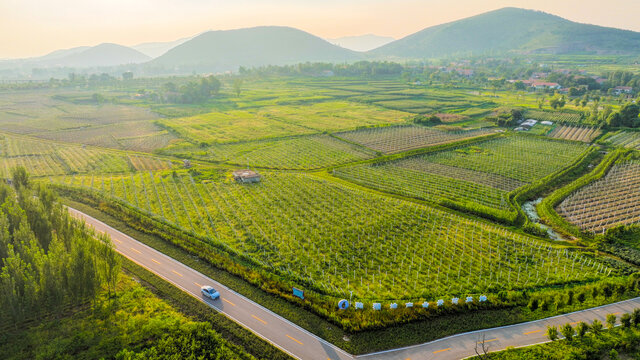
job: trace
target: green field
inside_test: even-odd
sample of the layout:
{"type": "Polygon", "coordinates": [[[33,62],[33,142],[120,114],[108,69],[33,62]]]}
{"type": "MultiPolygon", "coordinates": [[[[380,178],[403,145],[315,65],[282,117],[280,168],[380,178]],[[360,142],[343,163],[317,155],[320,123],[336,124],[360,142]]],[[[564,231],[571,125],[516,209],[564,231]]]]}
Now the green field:
{"type": "Polygon", "coordinates": [[[46,139],[136,151],[151,151],[166,146],[175,140],[175,136],[159,128],[154,122],[160,116],[142,107],[118,103],[93,103],[90,99],[90,94],[79,92],[62,94],[51,91],[36,91],[32,92],[0,93],[3,99],[0,103],[0,131],[31,135],[46,139]],[[144,141],[130,141],[129,138],[144,138],[144,141]]]}
{"type": "Polygon", "coordinates": [[[120,173],[134,171],[161,170],[169,169],[174,166],[170,160],[156,158],[151,156],[132,153],[126,153],[97,148],[90,148],[84,146],[51,142],[29,137],[4,134],[0,136],[0,172],[5,178],[9,176],[11,168],[18,166],[23,166],[34,176],[46,176],[81,173],[120,173]]]}
{"type": "Polygon", "coordinates": [[[201,160],[224,162],[241,166],[260,167],[283,169],[311,169],[320,168],[373,158],[376,152],[337,139],[327,135],[308,135],[268,140],[222,144],[214,144],[206,147],[194,146],[177,146],[164,150],[165,154],[187,158],[195,158],[201,160]]]}
{"type": "Polygon", "coordinates": [[[640,162],[634,161],[615,164],[604,177],[578,190],[562,201],[557,208],[558,213],[574,224],[587,231],[598,233],[603,233],[607,230],[616,226],[636,224],[640,223],[640,174],[640,162]]]}
{"type": "MultiPolygon", "coordinates": [[[[199,76],[139,79],[128,83],[61,89],[6,91],[0,97],[0,176],[7,178],[13,166],[26,167],[35,182],[54,182],[69,199],[91,206],[182,251],[200,254],[196,261],[216,266],[260,299],[275,297],[300,311],[299,306],[349,333],[411,323],[437,328],[450,321],[444,314],[472,320],[465,330],[500,323],[492,319],[480,319],[482,311],[526,312],[514,318],[527,319],[527,296],[541,298],[570,286],[584,292],[600,280],[629,273],[626,266],[578,240],[558,242],[527,234],[543,235],[516,206],[552,192],[597,165],[597,150],[588,144],[601,134],[599,129],[581,123],[597,100],[589,100],[585,106],[573,100],[558,112],[549,109],[550,93],[515,90],[503,80],[504,87],[475,78],[456,79],[433,64],[407,68],[406,75],[364,75],[360,77],[246,74],[220,76],[221,92],[191,103],[181,97],[163,98],[168,81],[174,83],[177,94],[191,81],[200,82],[199,76]],[[513,126],[499,128],[499,116],[514,114],[523,109],[525,118],[555,121],[551,126],[536,126],[527,134],[512,133],[513,126]],[[445,298],[446,306],[373,312],[371,303],[433,302],[445,298]],[[240,185],[232,180],[231,171],[250,167],[264,176],[260,184],[240,185]],[[363,311],[338,312],[335,300],[352,297],[365,303],[363,311]],[[486,295],[490,301],[453,307],[451,298],[486,295]],[[291,297],[291,286],[300,287],[308,296],[304,304],[291,297]],[[232,88],[237,75],[243,80],[239,93],[232,88]],[[443,122],[419,123],[434,114],[443,122]],[[185,159],[191,159],[191,169],[184,169],[185,159]]],[[[604,126],[601,144],[634,147],[638,141],[631,130],[610,135],[604,126]]],[[[543,317],[574,307],[567,305],[533,315],[543,317]]],[[[616,98],[600,96],[601,107],[615,105],[616,98]]],[[[583,306],[605,303],[606,299],[595,300],[583,306]]],[[[366,349],[386,347],[368,342],[366,349]]],[[[305,320],[302,311],[293,318],[305,320]]],[[[446,334],[435,330],[432,338],[446,334]]],[[[375,337],[364,331],[362,337],[375,337]]]]}
{"type": "Polygon", "coordinates": [[[59,179],[72,186],[90,187],[108,197],[118,198],[137,209],[214,242],[221,243],[238,253],[250,257],[271,271],[286,277],[292,276],[296,282],[331,296],[346,296],[351,290],[357,298],[366,300],[389,299],[434,300],[437,296],[476,294],[506,287],[523,289],[575,280],[593,280],[602,276],[603,266],[582,258],[580,253],[558,249],[534,239],[483,223],[467,219],[425,206],[356,190],[308,175],[275,173],[268,172],[260,184],[245,186],[229,181],[198,181],[188,175],[142,174],[128,176],[78,177],[59,179]]]}
{"type": "Polygon", "coordinates": [[[184,138],[194,142],[221,143],[306,134],[355,128],[361,126],[366,126],[402,122],[406,120],[407,114],[397,111],[387,110],[373,106],[343,102],[321,102],[312,105],[268,107],[257,110],[236,110],[203,114],[191,117],[159,120],[161,125],[170,129],[184,138]]]}
{"type": "Polygon", "coordinates": [[[640,132],[624,131],[619,131],[614,134],[605,140],[613,145],[616,146],[640,150],[640,132]]]}
{"type": "Polygon", "coordinates": [[[367,164],[335,169],[334,175],[372,188],[439,203],[450,202],[465,204],[469,206],[481,205],[485,207],[502,211],[511,211],[508,201],[508,193],[544,177],[567,166],[587,149],[586,145],[548,140],[542,138],[519,135],[511,135],[460,148],[378,164],[367,164]]]}
{"type": "Polygon", "coordinates": [[[465,131],[444,131],[437,129],[422,126],[410,125],[395,126],[371,128],[363,129],[347,132],[336,133],[335,136],[351,142],[357,143],[373,150],[388,154],[397,153],[405,151],[458,141],[468,138],[491,134],[495,132],[489,129],[484,129],[465,131]]]}

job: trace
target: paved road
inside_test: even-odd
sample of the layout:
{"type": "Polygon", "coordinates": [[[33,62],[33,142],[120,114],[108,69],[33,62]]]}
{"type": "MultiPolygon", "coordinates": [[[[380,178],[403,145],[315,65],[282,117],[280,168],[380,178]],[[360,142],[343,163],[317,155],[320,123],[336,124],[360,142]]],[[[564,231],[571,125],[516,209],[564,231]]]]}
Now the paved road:
{"type": "Polygon", "coordinates": [[[600,307],[531,322],[455,335],[424,344],[365,355],[354,356],[331,344],[217,282],[94,218],[69,207],[70,214],[83,219],[98,231],[109,233],[118,252],[220,312],[295,358],[307,360],[346,359],[389,360],[410,360],[427,359],[442,360],[459,359],[474,355],[476,346],[482,339],[492,352],[511,346],[525,346],[547,341],[545,334],[547,326],[553,325],[560,326],[568,322],[575,324],[580,321],[590,322],[597,318],[603,322],[607,314],[621,315],[640,307],[640,297],[600,307]],[[211,285],[221,293],[220,299],[213,301],[203,298],[200,293],[200,285],[211,285]]]}

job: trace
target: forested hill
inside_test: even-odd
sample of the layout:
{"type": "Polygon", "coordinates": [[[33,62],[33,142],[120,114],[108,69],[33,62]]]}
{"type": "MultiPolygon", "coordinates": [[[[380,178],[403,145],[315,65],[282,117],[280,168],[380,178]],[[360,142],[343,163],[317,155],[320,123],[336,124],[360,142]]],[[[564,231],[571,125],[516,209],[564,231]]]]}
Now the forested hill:
{"type": "Polygon", "coordinates": [[[170,50],[165,54],[149,62],[147,66],[160,67],[182,71],[237,71],[239,66],[250,67],[269,65],[282,65],[309,62],[339,62],[358,59],[361,55],[353,51],[339,47],[306,32],[288,27],[267,26],[223,31],[210,31],[202,34],[170,50]]]}
{"type": "Polygon", "coordinates": [[[498,54],[507,52],[518,53],[585,54],[640,54],[640,33],[636,32],[579,23],[573,22],[557,16],[538,11],[515,8],[504,8],[494,11],[437,26],[430,27],[369,52],[370,56],[406,58],[425,58],[458,55],[498,54]]]}

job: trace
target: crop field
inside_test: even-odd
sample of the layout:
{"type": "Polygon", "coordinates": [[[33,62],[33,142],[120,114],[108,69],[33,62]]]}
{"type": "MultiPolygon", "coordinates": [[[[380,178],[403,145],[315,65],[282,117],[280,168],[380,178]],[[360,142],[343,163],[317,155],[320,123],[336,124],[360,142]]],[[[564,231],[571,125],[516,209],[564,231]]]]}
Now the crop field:
{"type": "Polygon", "coordinates": [[[256,110],[234,110],[223,112],[214,112],[185,118],[165,119],[159,121],[162,125],[170,128],[183,137],[194,142],[220,143],[316,133],[327,131],[351,129],[361,126],[367,126],[403,122],[407,120],[408,114],[397,111],[389,110],[374,106],[355,103],[341,102],[321,102],[312,105],[267,107],[256,110]]]}
{"type": "Polygon", "coordinates": [[[372,158],[376,155],[374,151],[345,142],[324,134],[316,135],[300,136],[269,140],[223,144],[213,144],[204,148],[192,146],[177,146],[163,151],[164,153],[187,158],[194,158],[211,161],[220,161],[240,165],[255,167],[262,167],[278,169],[314,169],[372,158]]]}
{"type": "Polygon", "coordinates": [[[551,111],[531,110],[527,110],[524,115],[526,119],[533,119],[541,121],[549,121],[563,123],[573,123],[577,124],[581,119],[580,114],[569,112],[557,112],[551,111]]]}
{"type": "Polygon", "coordinates": [[[599,233],[616,226],[640,223],[640,161],[626,162],[614,165],[604,177],[580,189],[561,202],[557,208],[558,213],[572,223],[587,231],[599,233]]]}
{"type": "Polygon", "coordinates": [[[380,164],[366,164],[336,169],[334,175],[372,188],[402,195],[440,203],[444,200],[464,204],[479,205],[505,211],[509,210],[507,196],[509,192],[546,176],[569,165],[587,149],[587,145],[549,140],[522,135],[514,135],[486,141],[469,146],[380,164]]]}
{"type": "Polygon", "coordinates": [[[363,129],[347,132],[337,133],[336,136],[380,152],[388,154],[397,153],[414,149],[457,141],[469,138],[493,133],[495,131],[488,129],[482,129],[466,131],[444,131],[422,126],[410,125],[400,126],[380,127],[363,129]]]}
{"type": "Polygon", "coordinates": [[[593,140],[601,134],[601,130],[593,127],[583,126],[557,125],[555,129],[548,134],[549,137],[560,139],[569,140],[580,141],[588,143],[592,142],[593,140]]]}
{"type": "Polygon", "coordinates": [[[332,296],[347,296],[351,290],[359,299],[430,299],[451,294],[475,294],[507,286],[522,289],[577,280],[594,280],[609,273],[604,265],[584,257],[581,253],[552,247],[547,244],[496,226],[464,218],[426,206],[357,190],[349,186],[331,182],[305,174],[265,172],[262,183],[242,186],[230,180],[198,182],[183,172],[174,176],[169,173],[141,173],[128,175],[78,176],[53,179],[70,185],[92,188],[108,197],[114,197],[158,218],[250,257],[272,271],[332,296]]]}
{"type": "Polygon", "coordinates": [[[266,109],[269,116],[285,122],[321,131],[337,131],[364,126],[369,126],[405,122],[411,114],[405,112],[390,110],[375,106],[350,102],[338,101],[332,102],[321,102],[304,106],[282,106],[266,109]]]}
{"type": "Polygon", "coordinates": [[[620,131],[607,139],[607,141],[614,145],[614,146],[618,146],[627,148],[640,149],[640,132],[620,131]]]}
{"type": "Polygon", "coordinates": [[[56,131],[68,129],[106,125],[131,121],[153,120],[158,117],[143,107],[109,104],[77,104],[64,101],[49,92],[39,91],[32,92],[14,92],[0,94],[4,101],[0,103],[0,131],[6,131],[23,134],[41,133],[47,131],[56,131]]]}
{"type": "Polygon", "coordinates": [[[442,88],[435,89],[417,85],[408,85],[403,82],[390,80],[386,81],[375,81],[359,82],[351,80],[329,79],[316,79],[311,82],[302,82],[298,83],[301,88],[311,88],[324,94],[348,99],[348,100],[373,104],[386,108],[417,114],[429,113],[458,112],[468,109],[489,108],[497,106],[494,102],[485,97],[470,93],[467,91],[442,88]],[[346,94],[332,93],[335,91],[346,91],[346,94]]]}
{"type": "Polygon", "coordinates": [[[175,137],[165,130],[161,129],[157,125],[150,121],[128,121],[128,122],[68,130],[52,131],[30,134],[34,136],[51,140],[105,147],[149,152],[167,146],[175,137]]]}
{"type": "Polygon", "coordinates": [[[316,132],[313,130],[274,119],[267,113],[263,111],[252,112],[241,110],[232,110],[225,112],[215,112],[183,118],[164,119],[157,121],[163,126],[171,129],[181,137],[193,142],[221,143],[239,141],[254,140],[264,138],[306,134],[316,132]]]}
{"type": "Polygon", "coordinates": [[[23,166],[34,176],[49,176],[92,172],[99,173],[120,173],[138,170],[158,170],[171,168],[171,164],[165,160],[159,160],[149,156],[133,155],[92,148],[87,148],[82,146],[61,144],[22,136],[13,136],[4,134],[0,140],[0,171],[3,177],[9,177],[10,169],[16,166],[23,166]]]}

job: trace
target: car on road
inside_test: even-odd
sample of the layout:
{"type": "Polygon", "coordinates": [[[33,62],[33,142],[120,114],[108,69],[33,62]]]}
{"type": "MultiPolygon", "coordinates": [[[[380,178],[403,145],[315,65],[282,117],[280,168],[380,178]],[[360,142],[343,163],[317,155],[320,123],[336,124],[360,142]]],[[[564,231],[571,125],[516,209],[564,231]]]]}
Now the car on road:
{"type": "Polygon", "coordinates": [[[219,292],[212,287],[213,286],[206,285],[201,287],[201,291],[204,296],[214,300],[218,299],[220,296],[219,292]]]}

